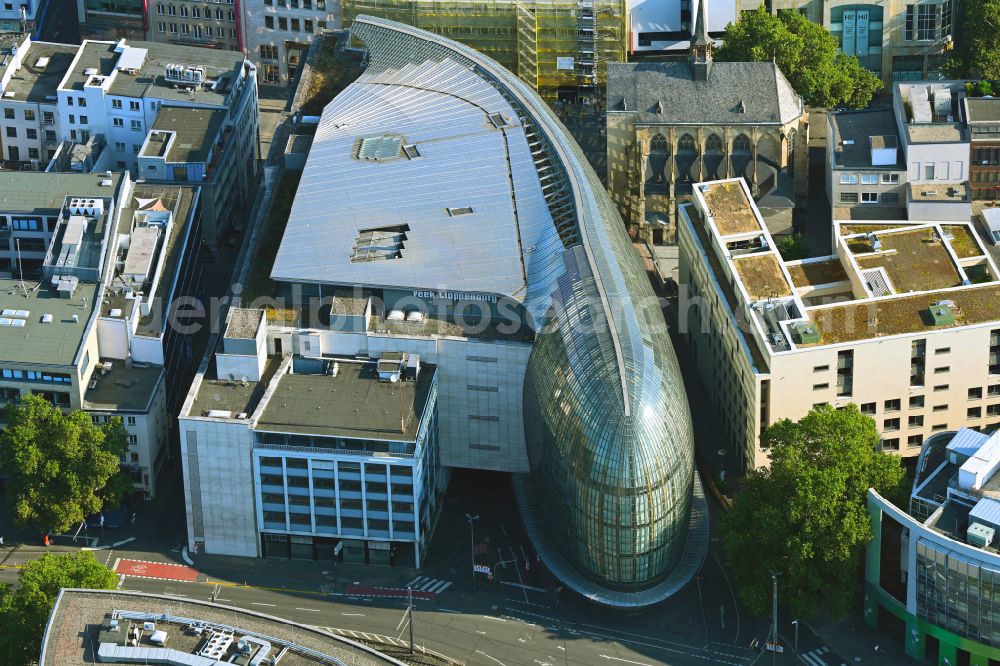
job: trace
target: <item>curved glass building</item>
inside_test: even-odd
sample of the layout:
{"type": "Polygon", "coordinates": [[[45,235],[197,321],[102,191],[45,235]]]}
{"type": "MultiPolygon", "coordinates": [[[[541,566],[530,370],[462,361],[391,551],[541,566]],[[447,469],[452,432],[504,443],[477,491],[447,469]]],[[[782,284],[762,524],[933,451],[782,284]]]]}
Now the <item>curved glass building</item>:
{"type": "Polygon", "coordinates": [[[520,512],[535,547],[552,572],[570,588],[602,605],[635,608],[664,600],[693,578],[705,556],[708,538],[706,505],[694,468],[692,424],[682,380],[658,302],[615,209],[585,157],[554,114],[529,86],[486,56],[456,42],[389,20],[358,16],[350,30],[368,51],[365,72],[325,109],[271,277],[277,280],[331,285],[360,284],[405,296],[418,310],[431,300],[441,317],[450,316],[459,301],[510,304],[528,325],[507,339],[491,330],[479,334],[479,352],[459,347],[461,335],[438,328],[433,342],[385,337],[409,325],[399,305],[397,319],[367,338],[365,353],[389,346],[416,351],[441,367],[442,464],[499,469],[489,451],[510,450],[520,512]],[[488,374],[510,384],[477,387],[488,374]],[[484,433],[494,424],[502,434],[496,444],[484,433]],[[455,414],[477,403],[477,414],[455,414]],[[381,233],[381,245],[365,239],[381,233]]]}

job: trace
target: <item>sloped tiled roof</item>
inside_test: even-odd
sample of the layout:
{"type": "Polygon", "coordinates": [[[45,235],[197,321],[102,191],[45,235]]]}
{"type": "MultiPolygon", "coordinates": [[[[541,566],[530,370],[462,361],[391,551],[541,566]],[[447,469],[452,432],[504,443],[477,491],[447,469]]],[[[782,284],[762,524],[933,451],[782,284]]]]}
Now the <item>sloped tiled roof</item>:
{"type": "Polygon", "coordinates": [[[689,123],[702,125],[723,124],[789,123],[802,115],[803,111],[801,100],[775,64],[768,62],[713,62],[707,81],[694,81],[690,64],[686,62],[640,62],[636,63],[608,63],[607,68],[607,107],[609,112],[634,112],[639,122],[672,124],[689,123]]]}

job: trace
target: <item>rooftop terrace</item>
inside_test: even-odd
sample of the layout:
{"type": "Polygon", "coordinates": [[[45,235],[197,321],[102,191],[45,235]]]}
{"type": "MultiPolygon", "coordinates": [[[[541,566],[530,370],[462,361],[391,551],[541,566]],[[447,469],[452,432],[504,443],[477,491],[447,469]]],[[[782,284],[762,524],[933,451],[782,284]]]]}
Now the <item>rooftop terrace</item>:
{"type": "Polygon", "coordinates": [[[91,383],[84,394],[84,407],[87,409],[117,411],[145,411],[159,383],[164,371],[161,366],[141,365],[126,366],[124,361],[114,359],[109,370],[100,369],[93,373],[91,383]]]}
{"type": "Polygon", "coordinates": [[[277,378],[277,385],[255,426],[259,430],[338,437],[406,441],[414,441],[433,381],[436,366],[423,363],[416,381],[380,381],[374,362],[331,361],[337,363],[339,369],[335,377],[328,374],[296,374],[289,372],[277,378]]]}
{"type": "Polygon", "coordinates": [[[907,186],[910,200],[917,202],[937,202],[941,201],[954,202],[961,202],[970,201],[970,191],[968,183],[930,184],[922,184],[908,183],[907,186]]]}

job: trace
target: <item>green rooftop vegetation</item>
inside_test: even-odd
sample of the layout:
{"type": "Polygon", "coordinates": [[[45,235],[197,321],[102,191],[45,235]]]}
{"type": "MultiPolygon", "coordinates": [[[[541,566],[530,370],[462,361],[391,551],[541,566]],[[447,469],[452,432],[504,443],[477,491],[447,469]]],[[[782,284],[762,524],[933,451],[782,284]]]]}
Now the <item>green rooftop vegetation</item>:
{"type": "MultiPolygon", "coordinates": [[[[243,294],[243,303],[249,307],[258,299],[275,298],[275,286],[270,277],[275,258],[283,236],[301,176],[301,171],[285,171],[280,177],[256,247],[256,254],[253,259],[243,294]]],[[[263,305],[267,313],[268,321],[289,322],[294,320],[294,311],[276,308],[272,305],[263,305]]]]}
{"type": "Polygon", "coordinates": [[[361,73],[361,63],[354,54],[337,49],[338,39],[333,35],[313,41],[313,48],[318,49],[317,54],[309,59],[300,85],[306,86],[301,108],[304,115],[320,115],[327,104],[361,73]]]}

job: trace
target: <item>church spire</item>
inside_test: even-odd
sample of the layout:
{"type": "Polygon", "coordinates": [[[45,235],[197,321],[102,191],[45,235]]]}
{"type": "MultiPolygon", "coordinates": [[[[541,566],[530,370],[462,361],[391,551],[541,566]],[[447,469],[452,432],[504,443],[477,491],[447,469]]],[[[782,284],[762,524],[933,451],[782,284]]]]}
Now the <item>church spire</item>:
{"type": "Polygon", "coordinates": [[[708,33],[707,7],[709,0],[698,0],[698,7],[695,28],[691,48],[691,59],[693,75],[696,81],[707,81],[712,65],[712,54],[713,42],[708,33]]]}

